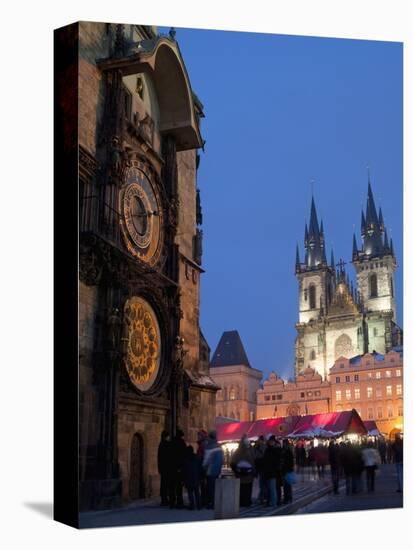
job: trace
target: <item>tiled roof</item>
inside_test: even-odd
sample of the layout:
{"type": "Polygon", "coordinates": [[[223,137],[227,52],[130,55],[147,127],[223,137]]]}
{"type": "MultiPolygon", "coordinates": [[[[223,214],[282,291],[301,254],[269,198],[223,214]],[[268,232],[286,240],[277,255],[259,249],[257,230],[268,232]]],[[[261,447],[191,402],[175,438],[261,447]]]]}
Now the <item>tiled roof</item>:
{"type": "Polygon", "coordinates": [[[229,366],[234,365],[244,365],[250,367],[250,364],[240,337],[238,331],[234,330],[235,331],[227,331],[223,333],[211,361],[210,366],[213,367],[229,366]]]}

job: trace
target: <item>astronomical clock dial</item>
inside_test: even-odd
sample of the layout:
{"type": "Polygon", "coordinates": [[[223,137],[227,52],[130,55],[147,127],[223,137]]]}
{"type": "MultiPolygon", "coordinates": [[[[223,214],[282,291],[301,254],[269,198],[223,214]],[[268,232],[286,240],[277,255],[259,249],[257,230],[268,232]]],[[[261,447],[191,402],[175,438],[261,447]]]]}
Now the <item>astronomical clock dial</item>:
{"type": "Polygon", "coordinates": [[[125,365],[126,369],[131,381],[140,391],[145,392],[149,390],[155,382],[159,373],[161,354],[161,341],[159,325],[155,313],[150,305],[144,299],[137,297],[132,297],[125,305],[126,350],[125,365]]]}
{"type": "Polygon", "coordinates": [[[155,185],[144,171],[145,165],[136,160],[126,171],[125,182],[120,193],[121,224],[124,241],[130,253],[151,265],[155,264],[160,257],[162,245],[162,227],[163,215],[159,193],[155,185]]]}

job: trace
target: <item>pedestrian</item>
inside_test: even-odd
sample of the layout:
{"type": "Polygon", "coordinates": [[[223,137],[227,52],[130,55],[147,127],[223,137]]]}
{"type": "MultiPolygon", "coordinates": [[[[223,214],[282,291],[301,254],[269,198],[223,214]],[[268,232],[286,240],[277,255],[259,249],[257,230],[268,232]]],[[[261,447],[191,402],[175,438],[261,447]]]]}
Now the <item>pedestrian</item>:
{"type": "Polygon", "coordinates": [[[267,495],[266,502],[266,506],[279,506],[281,503],[282,479],[281,470],[281,447],[279,441],[272,435],[268,440],[263,459],[262,470],[267,489],[266,494],[267,495]]]}
{"type": "Polygon", "coordinates": [[[255,459],[253,450],[251,447],[249,439],[245,436],[243,436],[236,451],[232,457],[231,463],[231,467],[235,474],[240,480],[240,507],[249,507],[251,504],[252,486],[255,473],[255,459]]]}
{"type": "Polygon", "coordinates": [[[374,492],[375,488],[375,473],[381,461],[380,453],[374,447],[373,443],[370,442],[362,451],[362,457],[364,465],[366,472],[366,476],[367,492],[374,492]]]}
{"type": "Polygon", "coordinates": [[[318,479],[324,479],[325,473],[325,468],[328,463],[328,451],[324,444],[320,443],[314,450],[315,463],[317,468],[318,479]]]}
{"type": "Polygon", "coordinates": [[[351,480],[351,493],[354,494],[358,493],[361,489],[361,475],[364,468],[363,460],[360,445],[350,444],[348,457],[350,470],[351,480]]]}
{"type": "Polygon", "coordinates": [[[334,494],[339,494],[339,471],[340,467],[339,452],[339,447],[335,441],[331,440],[329,444],[328,451],[328,455],[329,461],[334,494]]]}
{"type": "Polygon", "coordinates": [[[224,454],[221,447],[218,443],[216,433],[215,431],[210,431],[208,438],[208,443],[205,450],[203,462],[203,468],[205,472],[207,483],[207,508],[211,510],[214,506],[215,496],[215,485],[216,479],[220,476],[224,458],[224,454]]]}
{"type": "Polygon", "coordinates": [[[186,449],[185,457],[183,465],[183,481],[187,491],[189,503],[189,509],[194,511],[195,507],[199,510],[201,509],[200,483],[202,472],[202,464],[199,457],[194,452],[193,446],[189,445],[186,449]]]}
{"type": "Polygon", "coordinates": [[[403,440],[400,434],[396,432],[395,440],[392,445],[393,461],[396,467],[397,478],[398,486],[397,492],[403,492],[403,440]]]}
{"type": "Polygon", "coordinates": [[[386,441],[383,439],[385,438],[380,438],[379,442],[378,443],[378,449],[380,456],[381,460],[381,464],[386,464],[387,462],[387,457],[386,459],[387,452],[386,441]]]}
{"type": "Polygon", "coordinates": [[[169,433],[165,430],[161,434],[161,440],[158,447],[157,464],[158,462],[158,472],[160,475],[160,488],[161,506],[166,506],[169,504],[170,462],[170,456],[171,446],[169,433]]]}
{"type": "Polygon", "coordinates": [[[266,444],[263,435],[260,435],[254,446],[255,468],[258,480],[259,488],[259,492],[258,499],[261,504],[264,504],[267,498],[266,492],[267,492],[266,480],[264,479],[263,470],[263,459],[266,449],[266,444]]]}
{"type": "Polygon", "coordinates": [[[183,500],[183,465],[186,453],[186,444],[184,440],[184,432],[178,428],[175,436],[171,442],[169,489],[169,504],[170,508],[183,508],[184,505],[183,500]]]}
{"type": "MultiPolygon", "coordinates": [[[[208,445],[208,433],[204,430],[200,430],[197,435],[197,451],[196,453],[202,465],[204,458],[206,449],[208,445]]],[[[200,485],[201,503],[202,507],[207,505],[207,481],[205,471],[202,467],[201,474],[200,485]]]]}
{"type": "Polygon", "coordinates": [[[293,498],[292,490],[292,486],[295,482],[294,463],[294,457],[293,452],[289,443],[287,439],[284,438],[281,453],[281,470],[283,485],[283,503],[286,504],[291,503],[293,498]]]}
{"type": "Polygon", "coordinates": [[[350,442],[342,442],[340,445],[340,449],[339,456],[340,464],[342,468],[345,479],[346,491],[346,495],[350,495],[352,486],[352,458],[351,454],[352,454],[351,446],[350,442]]]}

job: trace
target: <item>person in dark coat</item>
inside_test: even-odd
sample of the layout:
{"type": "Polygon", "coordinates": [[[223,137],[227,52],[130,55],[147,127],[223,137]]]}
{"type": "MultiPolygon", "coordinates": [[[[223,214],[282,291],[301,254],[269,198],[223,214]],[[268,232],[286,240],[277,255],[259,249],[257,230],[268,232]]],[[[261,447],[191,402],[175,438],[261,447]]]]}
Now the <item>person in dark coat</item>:
{"type": "Polygon", "coordinates": [[[292,502],[292,485],[290,481],[290,474],[294,474],[294,457],[292,449],[287,439],[284,439],[283,442],[281,458],[281,470],[283,481],[283,503],[287,504],[292,502]]]}
{"type": "Polygon", "coordinates": [[[188,446],[186,449],[186,453],[183,465],[183,481],[187,491],[189,503],[189,509],[194,510],[196,504],[197,510],[201,509],[200,484],[202,473],[202,463],[199,457],[195,454],[192,446],[188,446]]]}
{"type": "Polygon", "coordinates": [[[255,459],[253,450],[250,445],[250,442],[245,435],[241,440],[238,448],[232,457],[231,463],[231,467],[235,474],[240,480],[240,507],[249,507],[251,504],[252,486],[255,473],[255,459]]]}
{"type": "Polygon", "coordinates": [[[182,509],[184,505],[183,500],[183,467],[186,451],[186,444],[184,440],[184,434],[182,430],[178,429],[175,436],[171,442],[170,463],[169,504],[171,508],[177,507],[182,509]]]}
{"type": "Polygon", "coordinates": [[[331,473],[334,494],[339,494],[339,474],[340,468],[339,451],[339,447],[335,441],[331,440],[329,444],[328,451],[328,455],[331,473]]]}
{"type": "Polygon", "coordinates": [[[267,486],[267,506],[281,505],[282,478],[281,471],[281,445],[273,435],[269,439],[264,453],[262,465],[262,474],[267,486]]]}
{"type": "Polygon", "coordinates": [[[263,474],[263,458],[266,450],[266,446],[263,434],[261,435],[256,442],[254,446],[255,466],[256,471],[258,479],[259,487],[259,494],[258,499],[261,504],[264,504],[267,499],[267,484],[263,474]]]}
{"type": "Polygon", "coordinates": [[[397,478],[398,486],[397,492],[403,492],[403,439],[398,432],[395,437],[395,441],[393,443],[391,447],[393,454],[393,461],[396,467],[397,478]]]}
{"type": "MultiPolygon", "coordinates": [[[[196,453],[202,465],[205,455],[205,451],[208,445],[208,433],[204,430],[200,430],[197,435],[197,451],[196,453]]],[[[202,473],[200,481],[200,485],[201,501],[202,506],[207,506],[208,502],[207,480],[205,472],[202,467],[202,473]]]]}
{"type": "Polygon", "coordinates": [[[157,461],[158,465],[158,472],[160,475],[160,488],[161,506],[167,506],[169,503],[169,486],[170,464],[170,446],[171,446],[169,434],[165,429],[161,435],[161,440],[158,449],[157,461]]]}

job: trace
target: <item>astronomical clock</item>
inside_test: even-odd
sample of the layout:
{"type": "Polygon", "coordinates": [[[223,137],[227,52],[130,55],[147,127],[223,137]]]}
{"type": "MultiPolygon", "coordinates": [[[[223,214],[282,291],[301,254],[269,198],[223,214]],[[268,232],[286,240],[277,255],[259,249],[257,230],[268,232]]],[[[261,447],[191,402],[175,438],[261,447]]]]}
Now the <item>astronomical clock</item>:
{"type": "Polygon", "coordinates": [[[124,181],[119,197],[121,217],[121,229],[124,242],[129,252],[135,257],[151,266],[155,265],[159,260],[161,255],[163,242],[163,213],[160,194],[156,184],[151,177],[145,164],[134,159],[126,169],[124,181]]]}

